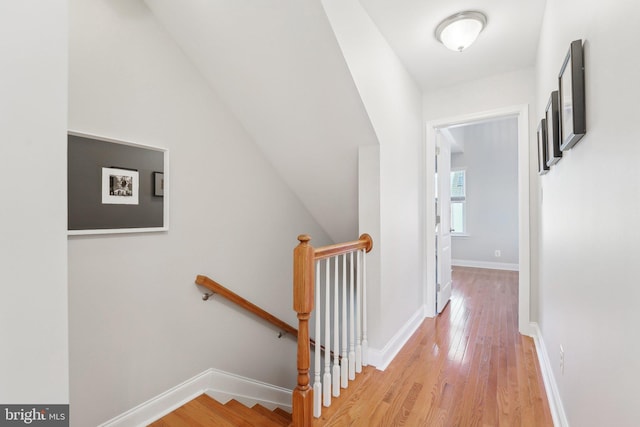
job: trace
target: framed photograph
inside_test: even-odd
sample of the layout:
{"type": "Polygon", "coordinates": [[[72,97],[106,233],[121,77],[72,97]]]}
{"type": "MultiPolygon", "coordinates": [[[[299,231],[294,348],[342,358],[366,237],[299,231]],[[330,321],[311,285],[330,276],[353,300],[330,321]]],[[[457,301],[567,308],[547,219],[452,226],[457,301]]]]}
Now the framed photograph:
{"type": "Polygon", "coordinates": [[[110,167],[102,167],[102,204],[112,204],[135,205],[139,205],[139,176],[137,171],[110,167]]]}
{"type": "Polygon", "coordinates": [[[168,185],[169,155],[168,150],[158,147],[99,136],[69,131],[67,142],[67,225],[68,235],[89,235],[123,233],[162,232],[168,230],[169,218],[169,189],[168,185]]]}
{"type": "Polygon", "coordinates": [[[548,102],[545,112],[547,145],[547,165],[551,166],[559,161],[562,157],[562,152],[560,146],[559,112],[558,101],[559,96],[558,91],[553,91],[548,102]]]}
{"type": "Polygon", "coordinates": [[[559,75],[559,102],[560,124],[560,147],[562,151],[566,151],[572,148],[584,135],[586,131],[585,93],[584,70],[584,64],[582,40],[576,40],[571,43],[570,48],[566,56],[559,75]]]}
{"type": "Polygon", "coordinates": [[[153,184],[154,182],[153,188],[154,196],[159,197],[164,197],[164,173],[160,172],[153,172],[153,184]]]}
{"type": "Polygon", "coordinates": [[[544,175],[549,171],[547,149],[547,140],[546,129],[547,131],[546,119],[542,119],[538,127],[537,132],[538,155],[538,159],[539,175],[544,175]]]}

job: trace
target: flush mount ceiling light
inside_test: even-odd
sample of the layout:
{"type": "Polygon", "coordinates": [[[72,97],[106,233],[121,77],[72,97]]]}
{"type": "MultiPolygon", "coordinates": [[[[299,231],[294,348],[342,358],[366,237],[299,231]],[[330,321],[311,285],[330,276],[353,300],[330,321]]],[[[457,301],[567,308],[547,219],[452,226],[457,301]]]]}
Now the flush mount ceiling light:
{"type": "Polygon", "coordinates": [[[463,11],[455,14],[443,20],[437,27],[435,33],[435,38],[448,48],[452,50],[461,52],[470,46],[477,38],[486,25],[487,19],[483,13],[475,11],[463,11]]]}

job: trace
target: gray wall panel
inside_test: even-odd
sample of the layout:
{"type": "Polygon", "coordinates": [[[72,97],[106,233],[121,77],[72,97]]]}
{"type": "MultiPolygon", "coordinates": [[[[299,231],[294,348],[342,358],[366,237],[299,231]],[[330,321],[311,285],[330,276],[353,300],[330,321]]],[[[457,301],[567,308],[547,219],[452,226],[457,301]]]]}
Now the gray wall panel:
{"type": "Polygon", "coordinates": [[[163,227],[163,206],[164,198],[153,196],[153,172],[164,172],[164,152],[156,150],[104,141],[92,138],[69,135],[68,140],[68,230],[137,228],[163,227]],[[102,204],[102,167],[113,167],[138,170],[139,176],[139,203],[136,205],[102,204]]]}

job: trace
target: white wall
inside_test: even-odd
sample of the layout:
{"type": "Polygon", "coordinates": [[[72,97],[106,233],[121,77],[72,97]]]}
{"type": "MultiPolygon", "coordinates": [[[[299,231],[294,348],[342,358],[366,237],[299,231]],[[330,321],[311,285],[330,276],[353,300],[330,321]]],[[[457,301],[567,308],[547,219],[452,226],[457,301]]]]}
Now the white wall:
{"type": "MultiPolygon", "coordinates": [[[[421,91],[358,1],[323,0],[323,5],[333,28],[380,144],[379,153],[379,212],[360,212],[360,224],[375,223],[376,219],[366,218],[370,215],[379,216],[380,230],[360,230],[372,234],[379,254],[380,270],[379,289],[373,286],[369,294],[370,303],[381,306],[380,315],[372,316],[370,328],[370,342],[373,347],[382,348],[388,341],[421,305],[422,297],[421,248],[420,193],[420,153],[423,136],[421,91]]],[[[366,190],[361,186],[360,191],[366,190]]]]}
{"type": "Polygon", "coordinates": [[[463,126],[452,130],[452,134],[457,140],[460,133],[464,144],[464,152],[451,154],[451,170],[464,169],[466,173],[466,236],[454,236],[452,243],[452,258],[456,260],[497,263],[518,264],[518,130],[516,117],[463,126]],[[495,250],[501,250],[501,257],[495,257],[495,250]]]}
{"type": "Polygon", "coordinates": [[[278,172],[335,242],[355,240],[358,230],[357,189],[357,155],[359,147],[377,143],[375,136],[320,1],[245,1],[230,0],[200,1],[145,0],[150,9],[236,117],[278,172]]]}
{"type": "Polygon", "coordinates": [[[539,180],[542,188],[540,242],[540,292],[539,323],[569,423],[573,426],[633,426],[640,420],[640,407],[637,402],[637,380],[640,369],[640,341],[636,340],[640,314],[638,309],[640,268],[640,235],[636,226],[640,212],[639,194],[640,131],[637,125],[638,100],[640,96],[640,86],[636,83],[640,70],[640,57],[635,54],[640,33],[636,20],[640,10],[640,2],[624,0],[605,2],[593,0],[548,0],[539,46],[537,72],[537,116],[541,117],[551,91],[557,88],[557,77],[570,42],[576,39],[585,40],[585,60],[587,131],[585,137],[539,180]],[[565,351],[564,375],[559,371],[559,348],[561,344],[565,351]]]}
{"type": "Polygon", "coordinates": [[[5,404],[64,404],[69,402],[68,376],[66,196],[67,42],[67,0],[28,1],[5,1],[0,8],[0,144],[2,196],[0,215],[0,378],[0,403],[5,404]]]}
{"type": "MultiPolygon", "coordinates": [[[[378,313],[382,313],[383,303],[379,297],[381,286],[381,251],[377,250],[380,245],[380,231],[381,227],[380,210],[381,201],[380,192],[380,145],[360,147],[358,168],[359,176],[358,186],[359,190],[358,206],[359,212],[359,225],[361,233],[367,233],[371,235],[374,241],[374,250],[368,253],[366,259],[367,265],[368,307],[368,319],[369,325],[375,325],[376,331],[380,329],[378,313]]],[[[375,334],[370,333],[375,329],[370,326],[368,339],[370,343],[375,334]]]]}
{"type": "MultiPolygon", "coordinates": [[[[529,105],[529,132],[530,138],[529,161],[529,170],[530,206],[536,206],[538,202],[537,171],[537,151],[535,135],[538,119],[536,115],[535,69],[527,69],[518,71],[502,74],[430,92],[424,94],[424,111],[425,121],[429,121],[455,117],[493,110],[516,105],[529,105]]],[[[530,213],[530,262],[531,266],[536,266],[538,262],[538,250],[536,236],[538,232],[538,220],[536,212],[532,209],[530,213]]],[[[530,274],[530,319],[537,319],[538,293],[538,274],[536,268],[532,268],[530,274]]]]}
{"type": "Polygon", "coordinates": [[[141,2],[72,0],[70,18],[70,70],[69,129],[168,148],[170,152],[170,230],[166,233],[81,237],[69,238],[71,405],[73,426],[95,426],[212,367],[287,387],[295,385],[296,344],[291,338],[276,339],[277,331],[218,298],[202,302],[200,290],[193,284],[196,274],[205,274],[294,325],[296,316],[292,309],[292,253],[298,233],[311,233],[315,245],[327,244],[330,240],[257,149],[252,140],[141,2]]]}
{"type": "Polygon", "coordinates": [[[432,120],[476,113],[503,107],[522,104],[533,104],[535,100],[535,69],[524,69],[464,83],[424,93],[424,114],[427,120],[432,120]]]}

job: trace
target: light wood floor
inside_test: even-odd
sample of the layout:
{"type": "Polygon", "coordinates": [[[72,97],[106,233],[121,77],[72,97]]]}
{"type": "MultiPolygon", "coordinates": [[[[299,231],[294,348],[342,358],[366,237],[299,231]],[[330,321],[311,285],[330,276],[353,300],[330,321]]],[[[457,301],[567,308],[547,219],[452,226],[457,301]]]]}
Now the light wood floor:
{"type": "Polygon", "coordinates": [[[388,368],[383,372],[369,368],[346,390],[342,390],[339,404],[323,409],[322,417],[314,422],[314,426],[484,426],[534,427],[553,426],[534,345],[532,339],[519,335],[517,317],[518,293],[517,272],[467,268],[454,268],[453,298],[439,318],[425,320],[414,335],[388,368]]]}

